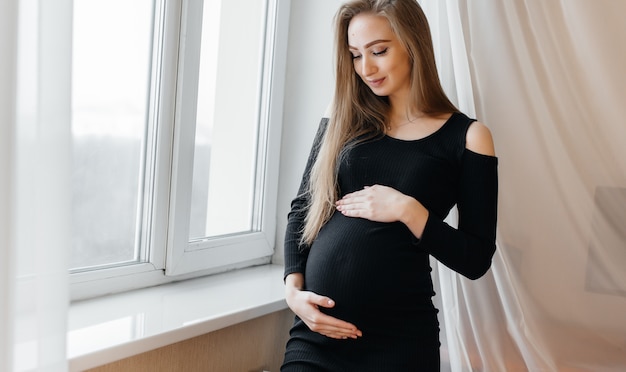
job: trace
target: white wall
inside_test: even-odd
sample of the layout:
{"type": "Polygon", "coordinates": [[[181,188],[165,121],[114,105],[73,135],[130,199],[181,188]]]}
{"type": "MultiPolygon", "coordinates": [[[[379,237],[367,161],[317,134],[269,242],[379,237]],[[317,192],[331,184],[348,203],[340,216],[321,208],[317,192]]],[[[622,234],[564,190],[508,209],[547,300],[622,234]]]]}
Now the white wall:
{"type": "Polygon", "coordinates": [[[283,252],[284,234],[291,200],[296,194],[313,139],[320,120],[332,98],[334,87],[333,56],[333,17],[342,0],[292,0],[291,5],[284,108],[280,171],[277,212],[277,231],[276,248],[273,262],[283,264],[283,252]]]}

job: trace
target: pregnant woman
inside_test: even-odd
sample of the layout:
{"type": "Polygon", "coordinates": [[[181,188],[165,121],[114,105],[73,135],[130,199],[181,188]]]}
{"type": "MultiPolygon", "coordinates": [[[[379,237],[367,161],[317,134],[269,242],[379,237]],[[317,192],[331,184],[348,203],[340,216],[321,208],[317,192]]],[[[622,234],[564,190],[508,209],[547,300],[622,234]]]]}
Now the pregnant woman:
{"type": "Polygon", "coordinates": [[[285,278],[287,303],[296,315],[286,348],[282,371],[439,371],[439,327],[436,309],[432,302],[433,291],[429,255],[468,278],[477,279],[489,270],[495,249],[497,198],[497,160],[491,135],[487,127],[459,112],[442,90],[437,73],[429,26],[423,11],[415,0],[357,0],[342,5],[336,16],[336,87],[330,113],[321,121],[297,196],[292,203],[285,239],[285,278]],[[458,209],[458,229],[449,226],[444,219],[455,204],[458,209]]]}

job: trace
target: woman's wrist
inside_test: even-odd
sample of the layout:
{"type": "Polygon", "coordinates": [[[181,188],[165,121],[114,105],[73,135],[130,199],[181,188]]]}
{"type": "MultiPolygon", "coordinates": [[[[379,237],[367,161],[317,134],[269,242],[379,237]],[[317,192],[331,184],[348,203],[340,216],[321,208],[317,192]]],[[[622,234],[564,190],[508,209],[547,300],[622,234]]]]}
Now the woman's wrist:
{"type": "Polygon", "coordinates": [[[298,293],[302,290],[304,279],[303,275],[300,273],[293,273],[288,275],[285,279],[285,299],[289,307],[295,312],[294,304],[293,300],[298,297],[298,293]]]}
{"type": "Polygon", "coordinates": [[[290,273],[285,279],[286,290],[302,290],[302,289],[304,285],[304,277],[302,273],[290,273]]]}
{"type": "Polygon", "coordinates": [[[428,210],[418,201],[414,198],[406,195],[406,200],[403,204],[403,208],[401,208],[401,214],[400,221],[405,224],[418,239],[421,239],[429,214],[428,210]]]}

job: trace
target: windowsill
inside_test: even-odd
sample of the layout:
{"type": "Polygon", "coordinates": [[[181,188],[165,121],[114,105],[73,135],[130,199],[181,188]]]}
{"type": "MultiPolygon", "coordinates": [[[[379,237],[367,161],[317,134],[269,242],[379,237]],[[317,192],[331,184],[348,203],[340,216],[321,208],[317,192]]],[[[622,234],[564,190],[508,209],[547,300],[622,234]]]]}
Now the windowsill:
{"type": "Polygon", "coordinates": [[[70,370],[77,371],[92,368],[197,336],[287,308],[284,298],[283,267],[278,265],[265,265],[194,279],[78,302],[71,305],[69,315],[69,325],[67,350],[70,370]]]}

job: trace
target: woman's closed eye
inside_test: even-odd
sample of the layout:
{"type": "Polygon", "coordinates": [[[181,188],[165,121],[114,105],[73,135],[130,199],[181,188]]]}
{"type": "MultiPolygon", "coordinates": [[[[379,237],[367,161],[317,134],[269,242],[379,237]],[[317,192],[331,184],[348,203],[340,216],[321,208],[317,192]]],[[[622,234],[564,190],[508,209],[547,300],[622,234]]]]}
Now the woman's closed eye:
{"type": "Polygon", "coordinates": [[[381,56],[387,53],[388,49],[389,48],[385,48],[379,51],[377,51],[371,52],[376,56],[381,56]]]}
{"type": "MultiPolygon", "coordinates": [[[[382,56],[386,54],[388,50],[387,46],[386,48],[380,50],[376,50],[371,52],[374,56],[382,56]]],[[[361,58],[361,55],[359,54],[353,54],[352,57],[353,61],[354,60],[361,58]]]]}

